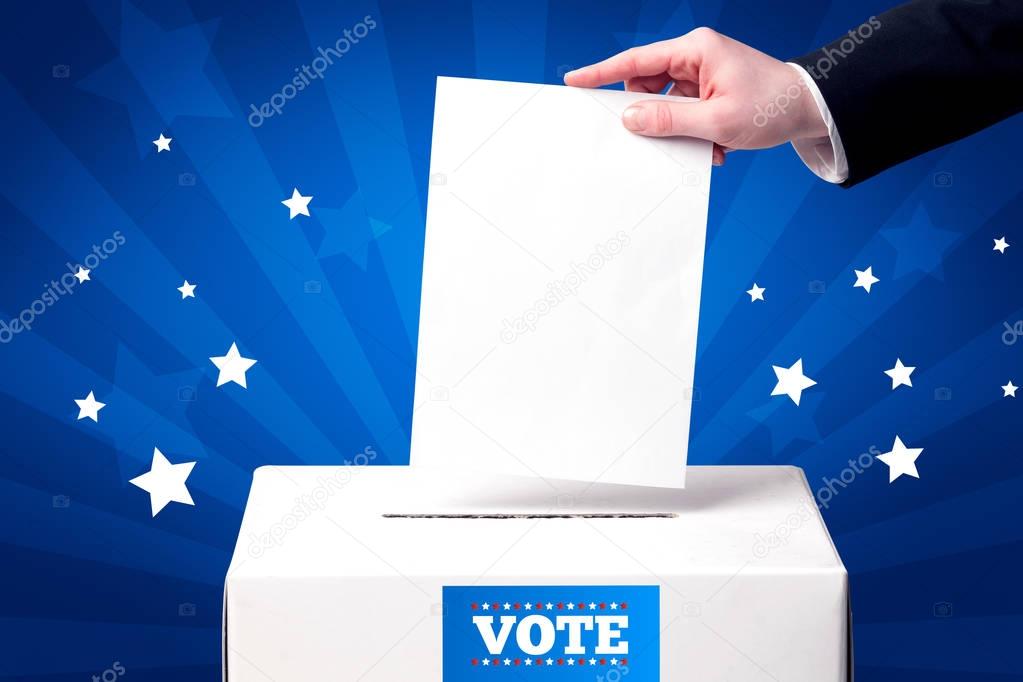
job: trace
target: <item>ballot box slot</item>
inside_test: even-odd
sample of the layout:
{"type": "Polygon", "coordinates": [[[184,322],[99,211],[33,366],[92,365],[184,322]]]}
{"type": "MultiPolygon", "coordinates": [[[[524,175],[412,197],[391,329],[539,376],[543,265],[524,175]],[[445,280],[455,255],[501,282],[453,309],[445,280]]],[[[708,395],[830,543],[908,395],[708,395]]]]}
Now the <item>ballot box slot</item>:
{"type": "Polygon", "coordinates": [[[661,513],[477,513],[473,514],[465,513],[402,513],[382,514],[382,518],[399,519],[638,519],[661,518],[676,518],[678,514],[669,512],[661,513]]]}

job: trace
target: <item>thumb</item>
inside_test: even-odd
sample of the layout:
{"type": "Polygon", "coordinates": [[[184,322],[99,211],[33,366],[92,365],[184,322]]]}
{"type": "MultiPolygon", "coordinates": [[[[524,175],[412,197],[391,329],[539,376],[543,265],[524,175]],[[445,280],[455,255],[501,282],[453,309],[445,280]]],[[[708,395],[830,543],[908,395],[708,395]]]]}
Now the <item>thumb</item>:
{"type": "Polygon", "coordinates": [[[658,137],[671,136],[687,136],[716,141],[722,131],[723,118],[720,106],[714,100],[686,102],[648,100],[639,102],[628,107],[623,114],[623,124],[628,130],[642,135],[658,137]]]}

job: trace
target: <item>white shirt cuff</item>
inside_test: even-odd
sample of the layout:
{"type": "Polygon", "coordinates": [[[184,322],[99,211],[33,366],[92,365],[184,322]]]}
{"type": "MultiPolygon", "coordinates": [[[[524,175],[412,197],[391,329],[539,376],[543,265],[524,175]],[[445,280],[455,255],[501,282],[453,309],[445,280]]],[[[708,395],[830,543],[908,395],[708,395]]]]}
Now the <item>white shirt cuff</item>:
{"type": "Polygon", "coordinates": [[[828,130],[828,137],[797,139],[790,142],[800,158],[809,169],[820,178],[830,183],[842,183],[849,177],[849,170],[846,155],[839,133],[826,103],[813,78],[799,64],[787,63],[798,72],[807,90],[813,98],[815,103],[828,130]]]}

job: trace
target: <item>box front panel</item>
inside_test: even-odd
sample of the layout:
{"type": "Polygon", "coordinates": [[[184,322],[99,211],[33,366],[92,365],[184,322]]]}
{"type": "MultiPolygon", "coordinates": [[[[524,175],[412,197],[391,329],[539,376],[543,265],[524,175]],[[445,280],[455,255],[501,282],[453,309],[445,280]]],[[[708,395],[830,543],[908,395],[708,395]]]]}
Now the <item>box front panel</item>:
{"type": "Polygon", "coordinates": [[[499,679],[578,680],[613,682],[697,680],[701,682],[845,682],[847,678],[847,590],[844,575],[763,575],[741,567],[726,573],[663,577],[658,587],[650,575],[609,575],[597,584],[577,584],[567,575],[525,579],[507,575],[432,577],[407,576],[339,579],[316,578],[231,581],[228,591],[228,682],[294,682],[330,678],[382,682],[413,679],[423,682],[499,679]],[[598,620],[598,616],[628,615],[627,628],[621,620],[598,620]],[[593,621],[563,618],[594,615],[593,621]],[[613,647],[628,642],[627,654],[613,647]]]}

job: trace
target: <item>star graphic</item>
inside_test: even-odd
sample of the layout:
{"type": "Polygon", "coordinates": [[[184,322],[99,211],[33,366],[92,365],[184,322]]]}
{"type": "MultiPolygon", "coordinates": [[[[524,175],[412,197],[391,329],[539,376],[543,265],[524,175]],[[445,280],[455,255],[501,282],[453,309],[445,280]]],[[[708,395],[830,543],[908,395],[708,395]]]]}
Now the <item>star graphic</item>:
{"type": "Polygon", "coordinates": [[[551,610],[554,608],[552,603],[549,602],[545,604],[547,610],[551,610]]]}
{"type": "Polygon", "coordinates": [[[529,666],[531,666],[533,663],[533,659],[531,658],[526,658],[524,661],[524,665],[529,666]]]}
{"type": "Polygon", "coordinates": [[[934,226],[927,211],[922,205],[917,207],[907,227],[882,230],[881,235],[895,248],[896,256],[893,278],[897,279],[916,270],[931,274],[938,279],[943,279],[942,261],[945,253],[960,237],[959,233],[939,229],[934,226]]]}
{"type": "Polygon", "coordinates": [[[218,368],[219,372],[217,383],[217,387],[229,382],[234,382],[247,389],[246,376],[246,371],[256,364],[257,360],[242,357],[237,349],[237,345],[233,342],[226,355],[217,357],[210,357],[211,362],[218,368]]]}
{"type": "Polygon", "coordinates": [[[565,607],[569,610],[574,610],[575,606],[574,603],[570,602],[565,607]]]}
{"type": "Polygon", "coordinates": [[[170,151],[170,143],[173,138],[166,138],[162,132],[157,139],[151,142],[157,147],[157,153],[165,151],[170,151]]]}
{"type": "Polygon", "coordinates": [[[80,420],[87,417],[98,423],[98,412],[107,405],[96,400],[94,396],[94,392],[90,391],[86,398],[82,399],[74,399],[79,408],[79,413],[76,420],[80,420]]]}
{"type": "Polygon", "coordinates": [[[79,283],[83,283],[86,281],[90,281],[90,274],[91,270],[83,268],[80,265],[78,271],[73,275],[78,279],[79,283]]]}
{"type": "Polygon", "coordinates": [[[799,448],[821,441],[821,436],[815,418],[819,407],[826,395],[821,391],[816,391],[802,399],[798,410],[787,410],[784,403],[770,399],[762,405],[749,411],[747,415],[765,426],[770,433],[772,456],[779,457],[791,444],[796,443],[799,448]]]}
{"type": "Polygon", "coordinates": [[[533,603],[527,602],[523,605],[525,610],[531,610],[532,608],[532,604],[533,603]]]}
{"type": "Polygon", "coordinates": [[[154,448],[151,470],[128,481],[150,494],[152,514],[154,518],[170,501],[195,506],[186,485],[186,481],[196,463],[195,461],[176,464],[171,464],[158,448],[154,448]]]}
{"type": "Polygon", "coordinates": [[[550,666],[553,665],[554,662],[552,658],[547,658],[546,661],[546,665],[550,666]]]}
{"type": "Polygon", "coordinates": [[[897,359],[895,366],[883,372],[890,377],[892,381],[892,390],[901,385],[912,387],[912,382],[909,375],[917,368],[903,365],[901,359],[897,359]]]}
{"type": "Polygon", "coordinates": [[[610,664],[613,666],[617,665],[618,661],[618,659],[616,658],[611,658],[610,660],[610,664]]]}
{"type": "Polygon", "coordinates": [[[874,284],[881,281],[872,274],[872,266],[868,266],[865,270],[854,270],[856,276],[856,280],[853,287],[863,287],[868,294],[874,284]]]}
{"type": "Polygon", "coordinates": [[[594,610],[598,607],[597,606],[595,602],[591,602],[587,605],[590,610],[594,610]]]}
{"type": "Polygon", "coordinates": [[[611,610],[616,610],[618,609],[618,605],[617,602],[613,602],[609,605],[611,610]]]}
{"type": "Polygon", "coordinates": [[[745,292],[751,296],[751,303],[758,300],[765,301],[764,296],[765,288],[759,286],[754,281],[752,288],[745,292]]]}
{"type": "Polygon", "coordinates": [[[590,658],[588,662],[589,664],[589,665],[593,666],[596,665],[596,659],[594,658],[590,658]]]}
{"type": "Polygon", "coordinates": [[[1005,251],[1010,245],[1006,240],[1004,236],[998,239],[994,239],[994,245],[993,250],[997,250],[1004,255],[1005,251]]]}
{"type": "Polygon", "coordinates": [[[571,658],[568,658],[566,662],[567,662],[567,664],[571,666],[575,664],[575,659],[571,658]]]}
{"type": "Polygon", "coordinates": [[[506,610],[510,610],[512,608],[511,607],[510,603],[506,602],[505,602],[502,607],[502,608],[506,610]]]}
{"type": "Polygon", "coordinates": [[[895,436],[892,451],[878,455],[877,458],[889,467],[889,482],[893,482],[904,474],[917,478],[920,478],[915,463],[924,448],[908,448],[904,445],[899,436],[895,436]]]}
{"type": "Polygon", "coordinates": [[[486,602],[484,602],[481,607],[483,611],[484,610],[489,610],[490,608],[490,604],[486,602]]]}
{"type": "Polygon", "coordinates": [[[318,257],[323,258],[343,254],[361,269],[366,272],[371,247],[378,238],[392,229],[391,225],[369,215],[362,194],[357,191],[341,209],[318,207],[317,218],[326,232],[317,252],[318,257]]]}
{"type": "Polygon", "coordinates": [[[800,402],[802,391],[818,383],[803,374],[802,358],[800,358],[788,369],[777,366],[772,366],[778,381],[771,394],[772,396],[783,395],[788,395],[793,402],[798,406],[800,402]]]}
{"type": "Polygon", "coordinates": [[[510,666],[511,664],[511,659],[507,658],[506,657],[503,661],[503,664],[506,666],[510,666]]]}
{"type": "Polygon", "coordinates": [[[1016,397],[1016,390],[1020,387],[1013,385],[1011,379],[1007,384],[1001,387],[1004,393],[1003,397],[1016,397]]]}
{"type": "Polygon", "coordinates": [[[490,665],[490,661],[488,658],[485,658],[481,660],[483,666],[488,666],[490,665]]]}
{"type": "Polygon", "coordinates": [[[299,215],[311,216],[308,206],[313,197],[311,196],[302,196],[297,188],[294,188],[291,198],[281,201],[282,204],[288,207],[290,212],[289,219],[293,219],[299,215]]]}
{"type": "MultiPolygon", "coordinates": [[[[201,22],[170,22],[175,25],[169,31],[146,15],[154,10],[141,11],[133,2],[114,2],[107,5],[110,10],[97,11],[95,17],[116,49],[111,52],[115,58],[77,83],[79,87],[124,105],[135,131],[159,130],[179,117],[218,117],[226,119],[233,115],[219,94],[219,87],[210,78],[210,45],[217,32],[219,20],[201,22]]],[[[147,134],[140,133],[137,138],[140,154],[150,150],[145,145],[147,134]]]]}
{"type": "Polygon", "coordinates": [[[187,279],[186,279],[181,287],[176,288],[181,294],[182,300],[190,297],[195,298],[194,290],[198,286],[195,284],[190,284],[187,279]]]}

